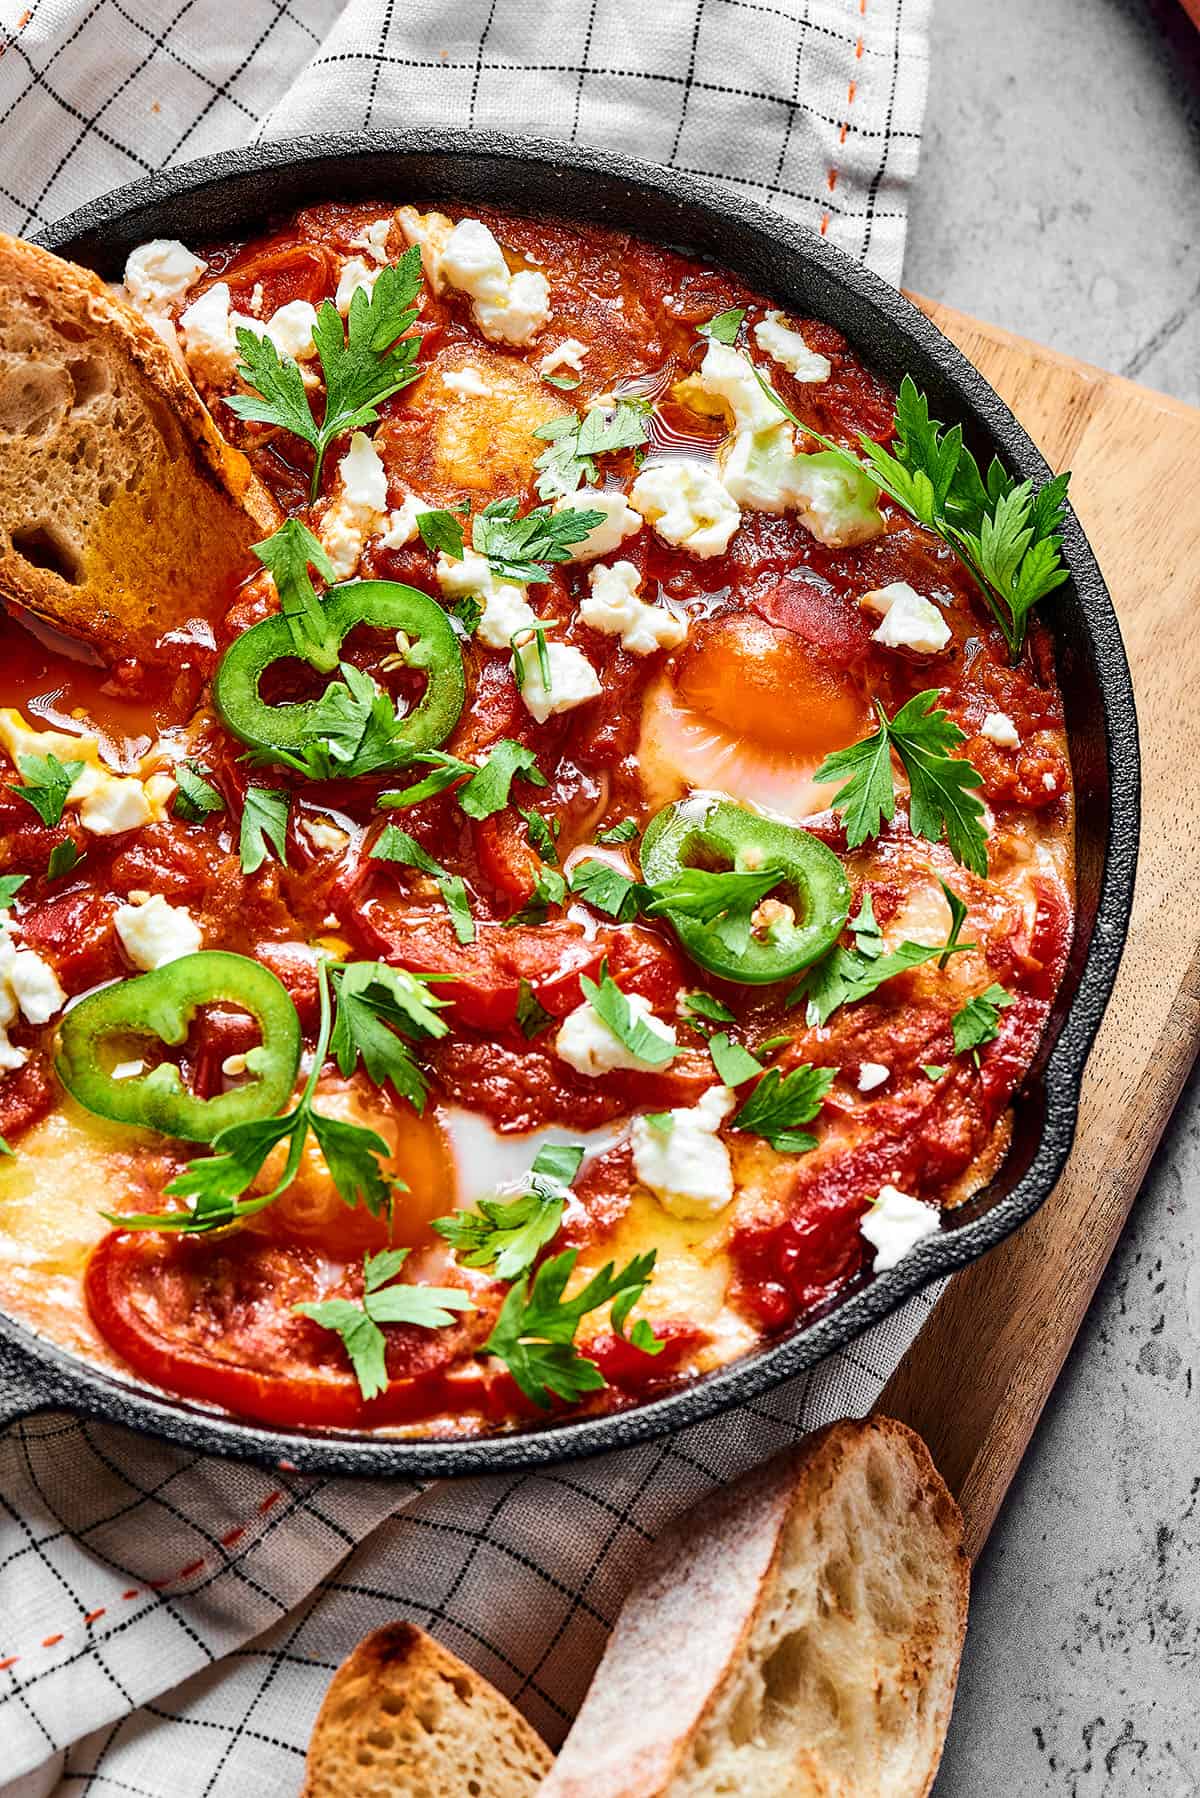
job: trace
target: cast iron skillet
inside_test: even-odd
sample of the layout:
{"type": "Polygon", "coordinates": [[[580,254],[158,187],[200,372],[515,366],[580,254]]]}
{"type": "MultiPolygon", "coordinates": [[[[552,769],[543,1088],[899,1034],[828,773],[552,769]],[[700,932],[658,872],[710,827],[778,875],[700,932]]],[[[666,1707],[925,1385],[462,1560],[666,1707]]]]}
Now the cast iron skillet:
{"type": "MultiPolygon", "coordinates": [[[[1064,534],[1071,579],[1043,606],[1056,637],[1078,802],[1077,845],[1078,919],[1071,958],[1041,1050],[1017,1100],[1013,1147],[997,1179],[897,1266],[830,1305],[824,1315],[694,1385],[627,1412],[493,1438],[429,1441],[271,1431],[125,1385],[0,1317],[0,1421],[56,1406],[133,1426],[195,1449],[319,1472],[421,1476],[523,1468],[622,1446],[673,1431],[758,1395],[849,1341],[924,1284],[976,1258],[1028,1218],[1050,1194],[1072,1144],[1082,1070],[1115,978],[1131,906],[1138,839],[1139,771],[1137,724],[1129,672],[1114,612],[1091,550],[1072,514],[1064,534]]],[[[909,371],[942,418],[961,421],[980,460],[995,452],[1023,475],[1043,479],[1050,472],[1030,440],[982,377],[914,306],[817,236],[735,194],[689,176],[593,151],[484,134],[413,132],[312,138],[213,156],[132,185],[82,208],[47,235],[48,246],[117,280],[132,246],[160,235],[194,242],[256,232],[272,215],[325,199],[492,203],[521,212],[595,221],[722,262],[794,311],[830,320],[893,384],[909,371]]]]}

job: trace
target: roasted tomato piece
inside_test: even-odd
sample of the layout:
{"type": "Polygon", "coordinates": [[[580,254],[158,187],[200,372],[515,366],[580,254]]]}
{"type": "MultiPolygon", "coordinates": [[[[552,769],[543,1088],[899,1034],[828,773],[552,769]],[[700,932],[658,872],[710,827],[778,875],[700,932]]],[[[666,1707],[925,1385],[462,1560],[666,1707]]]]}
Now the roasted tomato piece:
{"type": "Polygon", "coordinates": [[[316,1299],[361,1297],[361,1267],[333,1270],[318,1251],[245,1231],[221,1241],[113,1231],[94,1250],[84,1280],[91,1318],[107,1343],[141,1376],[164,1390],[272,1425],[311,1427],[369,1427],[453,1411],[500,1419],[514,1409],[510,1380],[490,1367],[468,1360],[457,1370],[452,1365],[490,1329],[490,1313],[467,1313],[464,1322],[436,1331],[398,1325],[387,1330],[388,1389],[378,1398],[364,1401],[339,1336],[292,1311],[295,1304],[316,1299]]]}
{"type": "Polygon", "coordinates": [[[705,1331],[690,1323],[674,1320],[653,1325],[653,1333],[662,1346],[657,1353],[647,1353],[635,1347],[626,1337],[607,1331],[589,1341],[584,1348],[586,1355],[596,1362],[608,1384],[629,1393],[637,1393],[671,1380],[683,1364],[708,1337],[705,1331]]]}
{"type": "Polygon", "coordinates": [[[51,1110],[58,1096],[58,1088],[45,1057],[34,1052],[24,1065],[0,1078],[0,1135],[11,1145],[20,1134],[37,1122],[51,1110]]]}
{"type": "Polygon", "coordinates": [[[51,897],[22,915],[20,925],[23,944],[47,958],[67,992],[76,992],[122,973],[125,967],[112,923],[114,907],[105,897],[89,888],[51,897]]]}

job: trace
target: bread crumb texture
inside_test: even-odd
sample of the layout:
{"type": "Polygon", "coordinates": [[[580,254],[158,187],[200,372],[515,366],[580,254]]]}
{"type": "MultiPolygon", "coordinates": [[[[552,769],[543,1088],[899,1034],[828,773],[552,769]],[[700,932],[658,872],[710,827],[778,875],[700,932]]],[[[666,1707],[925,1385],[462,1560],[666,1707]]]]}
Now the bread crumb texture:
{"type": "Polygon", "coordinates": [[[660,1543],[645,1581],[627,1603],[587,1698],[543,1798],[849,1798],[922,1798],[931,1789],[948,1724],[965,1630],[969,1573],[958,1511],[918,1437],[891,1420],[836,1424],[679,1522],[660,1543]]]}
{"type": "Polygon", "coordinates": [[[318,1715],[308,1753],[302,1798],[525,1798],[538,1790],[553,1761],[550,1751],[512,1705],[480,1675],[415,1626],[398,1622],[367,1637],[336,1673],[318,1715]]]}

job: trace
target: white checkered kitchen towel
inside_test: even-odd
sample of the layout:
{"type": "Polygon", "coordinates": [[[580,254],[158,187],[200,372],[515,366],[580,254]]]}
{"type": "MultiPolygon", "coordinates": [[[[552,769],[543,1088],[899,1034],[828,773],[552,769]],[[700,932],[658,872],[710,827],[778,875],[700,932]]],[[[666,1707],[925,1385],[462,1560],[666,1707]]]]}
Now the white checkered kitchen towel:
{"type": "MultiPolygon", "coordinates": [[[[511,1694],[552,1743],[565,1733],[644,1546],[677,1510],[824,1420],[865,1410],[928,1311],[928,1293],[820,1367],[756,1405],[674,1437],[586,1464],[429,1488],[271,1477],[53,1414],[15,1425],[0,1441],[0,1780],[5,1798],[88,1792],[94,1798],[286,1798],[298,1788],[308,1731],[331,1670],[366,1631],[401,1614],[427,1626],[511,1694]]],[[[492,127],[625,150],[724,180],[815,227],[894,281],[900,274],[907,189],[918,157],[930,0],[559,0],[536,8],[522,0],[52,0],[0,0],[0,226],[30,236],[95,193],[223,146],[314,131],[421,125],[492,127]]]]}

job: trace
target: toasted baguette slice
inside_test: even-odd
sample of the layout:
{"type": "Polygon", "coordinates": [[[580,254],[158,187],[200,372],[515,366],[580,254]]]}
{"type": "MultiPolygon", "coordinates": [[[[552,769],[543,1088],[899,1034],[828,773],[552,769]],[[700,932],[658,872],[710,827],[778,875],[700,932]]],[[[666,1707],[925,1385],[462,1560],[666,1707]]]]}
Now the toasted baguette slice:
{"type": "Polygon", "coordinates": [[[920,1439],[897,1422],[876,1420],[836,1424],[680,1520],[660,1542],[645,1581],[626,1603],[586,1700],[540,1798],[919,1798],[930,1791],[947,1729],[965,1630],[969,1576],[959,1513],[920,1439]]]}
{"type": "Polygon", "coordinates": [[[423,1631],[407,1623],[396,1623],[368,1635],[338,1670],[326,1694],[311,1737],[301,1798],[483,1798],[526,1798],[537,1791],[552,1762],[552,1754],[533,1729],[491,1684],[423,1631]]]}
{"type": "Polygon", "coordinates": [[[207,613],[254,563],[248,548],[278,523],[278,511],[241,454],[226,443],[168,347],[136,312],[112,296],[98,277],[35,246],[0,234],[0,593],[73,635],[89,640],[105,655],[152,654],[156,640],[207,613]]]}

